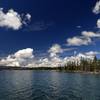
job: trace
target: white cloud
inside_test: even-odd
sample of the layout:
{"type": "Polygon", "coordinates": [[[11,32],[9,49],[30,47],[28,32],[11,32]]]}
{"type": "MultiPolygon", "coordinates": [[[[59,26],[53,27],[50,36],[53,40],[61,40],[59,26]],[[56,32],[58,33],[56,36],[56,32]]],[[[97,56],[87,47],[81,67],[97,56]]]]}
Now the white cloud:
{"type": "MultiPolygon", "coordinates": [[[[62,57],[62,59],[59,55],[57,51],[57,54],[55,51],[55,55],[51,57],[51,56],[47,56],[49,57],[35,59],[34,55],[33,54],[33,49],[31,48],[28,48],[20,50],[13,54],[11,54],[6,57],[1,59],[0,61],[0,65],[5,66],[10,66],[25,67],[55,67],[62,66],[66,64],[66,65],[70,62],[75,62],[77,65],[77,63],[79,64],[82,58],[90,60],[94,60],[93,59],[96,54],[100,54],[100,52],[94,51],[85,52],[83,55],[83,53],[79,53],[79,54],[68,57],[66,56],[67,57],[62,57]]],[[[50,54],[51,55],[51,51],[50,54]]]]}
{"type": "Polygon", "coordinates": [[[9,9],[8,12],[5,13],[3,10],[3,8],[0,8],[0,27],[4,27],[14,29],[12,30],[17,30],[21,28],[22,27],[24,23],[28,23],[26,21],[26,19],[29,20],[31,19],[31,15],[29,14],[24,15],[24,18],[22,18],[20,14],[12,9],[9,9]]]}
{"type": "Polygon", "coordinates": [[[63,50],[59,44],[56,44],[52,45],[52,47],[47,51],[50,53],[50,57],[53,57],[58,55],[56,54],[63,53],[63,50]]]}
{"type": "Polygon", "coordinates": [[[49,52],[52,53],[50,52],[55,53],[62,53],[63,51],[60,45],[59,44],[56,44],[52,45],[53,46],[49,49],[48,53],[49,52]]]}
{"type": "Polygon", "coordinates": [[[22,23],[25,25],[27,25],[29,21],[30,23],[31,19],[31,16],[28,12],[25,16],[25,18],[24,18],[22,23]]]}
{"type": "Polygon", "coordinates": [[[42,58],[44,59],[40,59],[38,63],[38,67],[50,67],[51,65],[50,60],[47,58],[42,58]]]}
{"type": "Polygon", "coordinates": [[[85,53],[80,53],[75,57],[79,58],[80,61],[82,58],[88,60],[93,60],[94,59],[94,55],[88,55],[85,53]]]}
{"type": "Polygon", "coordinates": [[[26,18],[29,20],[31,20],[31,16],[28,12],[26,15],[26,18]]]}
{"type": "Polygon", "coordinates": [[[75,36],[71,38],[68,38],[67,41],[67,45],[70,46],[75,46],[88,45],[92,43],[93,43],[92,38],[99,38],[100,37],[100,33],[96,33],[91,31],[82,31],[81,36],[75,36]]]}
{"type": "Polygon", "coordinates": [[[100,52],[94,51],[91,51],[84,53],[89,56],[94,56],[98,54],[100,54],[100,52]]]}
{"type": "Polygon", "coordinates": [[[34,56],[33,53],[33,49],[29,48],[25,48],[27,49],[20,50],[14,54],[10,55],[9,54],[7,58],[6,56],[6,58],[1,60],[0,63],[1,65],[10,66],[26,66],[33,61],[34,56]]]}
{"type": "Polygon", "coordinates": [[[33,49],[29,48],[25,48],[27,49],[20,50],[13,55],[17,58],[33,58],[34,57],[33,54],[33,49]]]}
{"type": "Polygon", "coordinates": [[[59,54],[64,52],[65,50],[61,48],[62,47],[58,44],[56,44],[52,45],[52,47],[47,51],[50,53],[49,58],[50,56],[49,61],[49,66],[52,67],[56,67],[60,65],[62,60],[61,59],[59,56],[59,54]]]}
{"type": "Polygon", "coordinates": [[[82,34],[83,36],[92,38],[93,37],[100,37],[100,34],[99,33],[95,33],[91,31],[83,31],[82,34]]]}
{"type": "Polygon", "coordinates": [[[98,19],[97,22],[97,28],[100,28],[100,19],[98,19]]]}
{"type": "MultiPolygon", "coordinates": [[[[33,49],[29,48],[24,49],[20,50],[15,53],[11,55],[8,55],[7,57],[0,60],[0,65],[7,66],[11,66],[26,67],[55,67],[59,66],[59,63],[60,65],[62,61],[58,54],[60,51],[61,53],[60,49],[61,49],[57,44],[53,46],[57,49],[56,50],[54,49],[50,50],[50,56],[51,54],[51,53],[55,53],[55,56],[44,58],[40,58],[37,60],[35,59],[33,53],[33,49]]],[[[52,46],[51,48],[53,48],[52,46]]]]}
{"type": "Polygon", "coordinates": [[[72,38],[68,38],[67,41],[67,45],[70,46],[76,46],[87,45],[91,43],[93,41],[89,38],[83,37],[74,37],[72,38]]]}
{"type": "Polygon", "coordinates": [[[100,0],[98,1],[97,1],[94,8],[93,9],[93,13],[98,14],[100,13],[100,0]]]}
{"type": "Polygon", "coordinates": [[[10,55],[4,59],[1,59],[0,64],[0,65],[7,66],[20,66],[19,62],[14,58],[10,55]]]}

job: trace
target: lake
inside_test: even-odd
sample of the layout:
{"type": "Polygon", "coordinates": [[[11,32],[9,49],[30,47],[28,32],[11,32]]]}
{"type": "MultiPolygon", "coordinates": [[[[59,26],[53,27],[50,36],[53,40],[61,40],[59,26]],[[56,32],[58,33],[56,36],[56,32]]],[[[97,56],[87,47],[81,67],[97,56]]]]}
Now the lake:
{"type": "Polygon", "coordinates": [[[69,73],[53,71],[42,71],[24,70],[3,70],[1,71],[0,72],[0,100],[100,100],[100,75],[91,74],[73,73],[69,73]]]}

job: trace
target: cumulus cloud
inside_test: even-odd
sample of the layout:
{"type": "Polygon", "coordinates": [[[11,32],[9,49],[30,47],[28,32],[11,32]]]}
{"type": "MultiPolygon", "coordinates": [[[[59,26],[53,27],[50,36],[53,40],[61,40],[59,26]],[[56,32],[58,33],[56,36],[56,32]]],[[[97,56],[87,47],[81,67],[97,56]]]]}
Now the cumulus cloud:
{"type": "Polygon", "coordinates": [[[58,54],[63,52],[63,50],[59,44],[56,44],[52,45],[52,47],[47,51],[50,53],[50,57],[53,57],[57,55],[58,54]]]}
{"type": "Polygon", "coordinates": [[[58,44],[54,44],[54,46],[53,44],[51,48],[50,48],[48,52],[58,53],[62,53],[63,51],[60,45],[58,44]]]}
{"type": "Polygon", "coordinates": [[[57,54],[55,56],[49,57],[49,56],[44,58],[40,58],[36,60],[34,57],[33,53],[33,49],[31,48],[28,48],[20,50],[13,54],[9,55],[6,57],[1,59],[0,61],[0,65],[5,66],[10,66],[25,67],[57,67],[61,66],[66,65],[70,62],[80,63],[80,62],[82,58],[86,59],[93,60],[95,55],[100,54],[100,52],[94,51],[85,52],[83,55],[83,53],[79,53],[79,54],[68,57],[67,56],[62,58],[60,57],[59,56],[58,51],[57,54]]]}
{"type": "Polygon", "coordinates": [[[31,20],[31,15],[28,13],[25,15],[27,20],[31,20]]]}
{"type": "Polygon", "coordinates": [[[95,14],[99,14],[100,12],[100,0],[98,1],[97,1],[94,8],[93,9],[93,13],[95,14]]]}
{"type": "Polygon", "coordinates": [[[49,58],[40,58],[38,62],[38,67],[50,67],[51,66],[51,62],[50,62],[49,58]]]}
{"type": "Polygon", "coordinates": [[[94,51],[91,51],[84,53],[89,56],[94,56],[98,54],[100,54],[100,52],[94,51]]]}
{"type": "Polygon", "coordinates": [[[21,14],[20,14],[12,9],[9,9],[8,12],[5,13],[3,10],[3,8],[0,8],[0,27],[4,27],[14,29],[12,30],[17,30],[21,28],[23,25],[24,24],[28,23],[26,21],[27,19],[27,21],[31,19],[31,15],[29,14],[24,15],[24,18],[22,18],[21,14]]]}
{"type": "Polygon", "coordinates": [[[5,66],[20,66],[19,62],[12,56],[10,54],[9,56],[0,60],[0,65],[5,66]]]}
{"type": "Polygon", "coordinates": [[[15,53],[16,54],[8,55],[9,56],[3,59],[1,59],[0,64],[6,66],[26,66],[33,61],[34,56],[33,53],[33,49],[29,48],[25,48],[27,49],[20,50],[15,53]]]}
{"type": "Polygon", "coordinates": [[[49,61],[49,66],[53,67],[54,66],[55,67],[60,66],[62,60],[61,59],[59,56],[59,54],[64,52],[64,51],[59,44],[56,44],[52,45],[51,49],[50,47],[48,51],[49,53],[49,58],[50,56],[49,61]]]}
{"type": "Polygon", "coordinates": [[[75,36],[71,38],[68,38],[67,41],[67,45],[70,46],[75,46],[88,45],[92,43],[93,43],[92,38],[99,38],[100,37],[100,33],[96,33],[91,31],[82,31],[81,34],[81,36],[75,36]]]}
{"type": "Polygon", "coordinates": [[[100,34],[99,33],[95,33],[91,31],[83,31],[82,34],[83,36],[92,38],[95,37],[100,37],[100,34]]]}
{"type": "Polygon", "coordinates": [[[0,65],[6,66],[10,66],[25,67],[56,67],[60,65],[62,61],[60,57],[56,53],[58,53],[58,51],[56,52],[55,51],[53,52],[57,55],[55,56],[53,56],[49,58],[50,57],[44,58],[39,58],[38,60],[34,59],[33,50],[34,49],[28,48],[20,50],[15,53],[11,55],[8,55],[7,57],[0,60],[0,65]]]}
{"type": "Polygon", "coordinates": [[[52,45],[51,49],[50,47],[48,51],[50,56],[43,58],[41,58],[35,59],[33,52],[35,51],[31,48],[28,48],[20,50],[19,50],[13,54],[11,54],[6,57],[1,59],[0,61],[0,65],[7,66],[11,66],[26,67],[55,67],[59,66],[62,62],[62,60],[59,56],[59,53],[62,53],[63,51],[61,47],[59,46],[61,45],[56,44],[52,45]]]}
{"type": "Polygon", "coordinates": [[[100,19],[98,19],[97,22],[97,28],[100,28],[100,19]]]}
{"type": "Polygon", "coordinates": [[[13,55],[17,58],[33,58],[34,57],[33,53],[33,49],[29,48],[25,48],[27,49],[20,50],[13,55]]]}
{"type": "Polygon", "coordinates": [[[87,45],[93,42],[92,41],[90,38],[82,37],[71,37],[73,38],[68,38],[67,41],[67,45],[70,46],[76,46],[87,45]]]}

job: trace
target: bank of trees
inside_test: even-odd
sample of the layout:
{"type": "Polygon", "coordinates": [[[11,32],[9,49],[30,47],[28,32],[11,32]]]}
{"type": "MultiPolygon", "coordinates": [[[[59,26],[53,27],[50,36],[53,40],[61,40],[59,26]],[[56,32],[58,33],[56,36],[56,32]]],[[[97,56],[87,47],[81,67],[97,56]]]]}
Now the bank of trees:
{"type": "Polygon", "coordinates": [[[76,61],[77,62],[73,62],[69,61],[66,65],[62,67],[63,66],[59,67],[59,70],[72,71],[85,71],[96,72],[100,71],[100,60],[97,60],[96,55],[93,60],[88,60],[90,59],[86,60],[88,59],[81,59],[80,63],[76,61]]]}

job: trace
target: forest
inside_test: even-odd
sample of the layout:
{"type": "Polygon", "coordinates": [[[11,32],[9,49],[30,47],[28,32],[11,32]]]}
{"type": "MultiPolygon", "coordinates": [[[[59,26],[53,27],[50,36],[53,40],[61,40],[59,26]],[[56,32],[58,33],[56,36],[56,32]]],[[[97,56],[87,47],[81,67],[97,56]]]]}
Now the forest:
{"type": "Polygon", "coordinates": [[[100,60],[98,60],[96,56],[95,56],[93,60],[91,60],[81,59],[80,64],[77,62],[78,63],[69,61],[66,66],[65,64],[63,67],[61,66],[60,65],[59,70],[72,71],[79,71],[92,72],[99,72],[100,70],[100,60]]]}

